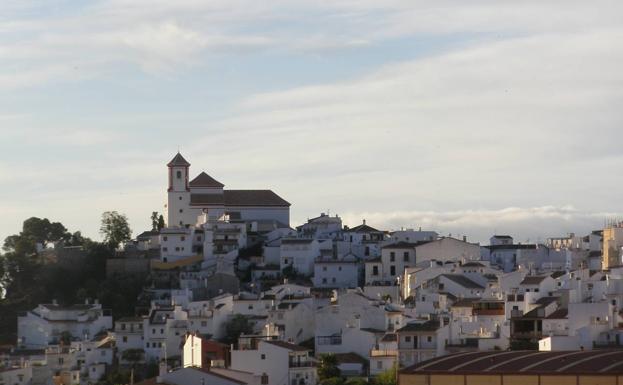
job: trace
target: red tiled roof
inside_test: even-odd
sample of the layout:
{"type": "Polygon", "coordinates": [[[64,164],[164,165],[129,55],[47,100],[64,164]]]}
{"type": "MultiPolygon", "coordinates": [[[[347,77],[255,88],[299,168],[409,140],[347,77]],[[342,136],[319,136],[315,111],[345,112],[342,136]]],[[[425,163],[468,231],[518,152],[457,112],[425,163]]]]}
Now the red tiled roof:
{"type": "Polygon", "coordinates": [[[178,152],[175,156],[167,165],[169,167],[180,166],[189,167],[190,163],[184,159],[184,157],[178,152]]]}
{"type": "Polygon", "coordinates": [[[290,203],[284,200],[271,190],[224,190],[222,194],[191,194],[191,205],[196,205],[200,206],[205,205],[247,206],[265,206],[286,207],[290,206],[290,203]]]}
{"type": "Polygon", "coordinates": [[[216,180],[205,172],[201,172],[199,175],[189,182],[189,187],[212,187],[221,188],[225,186],[216,180]]]}
{"type": "Polygon", "coordinates": [[[593,350],[591,351],[515,351],[465,352],[443,356],[419,363],[402,370],[403,374],[513,374],[602,374],[623,373],[623,350],[593,350]]]}
{"type": "Polygon", "coordinates": [[[268,343],[279,347],[294,351],[309,351],[310,349],[304,347],[299,345],[297,345],[283,341],[277,340],[263,340],[264,343],[268,343]]]}

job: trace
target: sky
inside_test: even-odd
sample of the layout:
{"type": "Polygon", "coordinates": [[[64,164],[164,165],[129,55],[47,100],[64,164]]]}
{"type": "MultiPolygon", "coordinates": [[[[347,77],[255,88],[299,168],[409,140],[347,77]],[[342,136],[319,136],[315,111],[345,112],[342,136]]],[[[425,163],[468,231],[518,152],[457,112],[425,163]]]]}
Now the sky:
{"type": "Polygon", "coordinates": [[[50,0],[2,0],[0,8],[0,240],[20,230],[22,221],[30,216],[46,217],[98,240],[101,213],[112,209],[127,215],[135,234],[149,228],[151,211],[164,212],[168,162],[179,150],[191,164],[191,177],[203,170],[230,188],[270,188],[291,203],[292,226],[324,212],[340,215],[347,226],[366,222],[381,229],[421,228],[485,243],[493,233],[511,234],[519,241],[539,241],[573,232],[580,234],[602,227],[605,219],[621,215],[623,155],[623,30],[621,1],[539,0],[331,1],[183,0],[120,0],[98,1],[50,0]]]}

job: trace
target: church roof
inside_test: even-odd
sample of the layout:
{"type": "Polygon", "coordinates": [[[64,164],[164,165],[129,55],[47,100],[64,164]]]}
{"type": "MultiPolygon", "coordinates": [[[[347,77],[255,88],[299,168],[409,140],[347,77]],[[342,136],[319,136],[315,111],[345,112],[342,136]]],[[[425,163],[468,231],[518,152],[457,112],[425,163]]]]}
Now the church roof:
{"type": "Polygon", "coordinates": [[[178,152],[175,156],[167,165],[168,167],[181,166],[189,167],[190,163],[184,159],[184,157],[178,152]]]}
{"type": "Polygon", "coordinates": [[[220,188],[224,187],[224,185],[213,178],[206,173],[205,172],[201,172],[198,176],[193,179],[189,184],[190,187],[215,187],[220,188]]]}
{"type": "Polygon", "coordinates": [[[290,203],[286,201],[271,190],[224,190],[222,194],[191,194],[191,205],[214,205],[237,206],[269,206],[286,207],[290,206],[290,203]]]}

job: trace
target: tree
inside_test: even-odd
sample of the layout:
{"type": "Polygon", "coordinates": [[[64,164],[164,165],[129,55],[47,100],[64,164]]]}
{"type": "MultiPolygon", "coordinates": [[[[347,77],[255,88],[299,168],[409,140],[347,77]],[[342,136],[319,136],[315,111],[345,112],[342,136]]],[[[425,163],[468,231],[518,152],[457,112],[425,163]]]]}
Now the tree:
{"type": "Polygon", "coordinates": [[[128,221],[126,216],[115,211],[107,211],[102,214],[100,232],[104,237],[104,242],[112,249],[116,249],[120,243],[130,240],[132,232],[129,226],[128,221]]]}
{"type": "Polygon", "coordinates": [[[368,385],[368,381],[365,379],[361,377],[351,377],[345,381],[345,385],[368,385]]]}
{"type": "Polygon", "coordinates": [[[226,323],[225,327],[226,335],[223,340],[225,342],[229,344],[236,343],[238,339],[241,334],[251,334],[253,331],[253,326],[247,317],[241,314],[236,314],[226,323]]]}
{"type": "Polygon", "coordinates": [[[151,215],[152,229],[152,231],[157,231],[158,229],[158,212],[154,211],[151,215]]]}
{"type": "Polygon", "coordinates": [[[331,377],[322,380],[321,379],[319,383],[322,385],[344,385],[345,383],[344,379],[341,377],[331,377]]]}
{"type": "Polygon", "coordinates": [[[397,367],[394,363],[393,367],[381,373],[374,378],[374,385],[396,385],[397,373],[397,367]]]}
{"type": "Polygon", "coordinates": [[[338,363],[336,355],[332,353],[326,354],[320,354],[320,362],[317,370],[318,376],[320,380],[324,380],[335,377],[340,377],[341,373],[340,369],[338,367],[338,363]]]}
{"type": "Polygon", "coordinates": [[[160,214],[158,218],[158,223],[157,227],[158,231],[165,227],[165,223],[164,218],[162,214],[160,214]]]}

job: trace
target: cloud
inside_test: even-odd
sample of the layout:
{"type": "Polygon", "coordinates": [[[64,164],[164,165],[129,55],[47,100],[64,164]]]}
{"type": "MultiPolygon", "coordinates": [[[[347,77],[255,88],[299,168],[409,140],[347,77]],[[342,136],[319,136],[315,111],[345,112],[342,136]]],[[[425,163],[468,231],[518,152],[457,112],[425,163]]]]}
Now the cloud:
{"type": "Polygon", "coordinates": [[[483,244],[488,244],[489,237],[495,234],[508,234],[515,237],[517,242],[545,242],[547,237],[554,237],[565,236],[569,233],[573,232],[579,235],[585,235],[594,230],[603,229],[605,219],[619,216],[620,214],[609,212],[596,213],[580,211],[571,206],[543,206],[541,207],[514,207],[492,210],[427,211],[367,212],[348,212],[341,215],[345,224],[359,224],[363,218],[370,225],[380,229],[388,229],[397,230],[403,228],[408,228],[438,231],[442,236],[451,235],[455,237],[467,236],[469,240],[483,244]]]}
{"type": "Polygon", "coordinates": [[[445,0],[433,2],[423,1],[300,1],[295,3],[281,0],[262,2],[247,0],[225,1],[219,0],[139,1],[112,0],[92,3],[50,6],[36,2],[8,2],[1,28],[4,38],[0,38],[0,74],[0,86],[14,88],[31,87],[52,82],[72,82],[105,76],[127,66],[134,67],[152,75],[186,70],[196,65],[205,65],[206,56],[267,50],[328,55],[333,52],[377,45],[389,40],[410,37],[453,36],[460,39],[504,39],[515,36],[531,36],[592,30],[597,26],[606,29],[619,27],[618,13],[623,9],[619,1],[599,0],[599,6],[582,1],[546,2],[531,0],[514,3],[484,0],[470,2],[445,0]]]}

